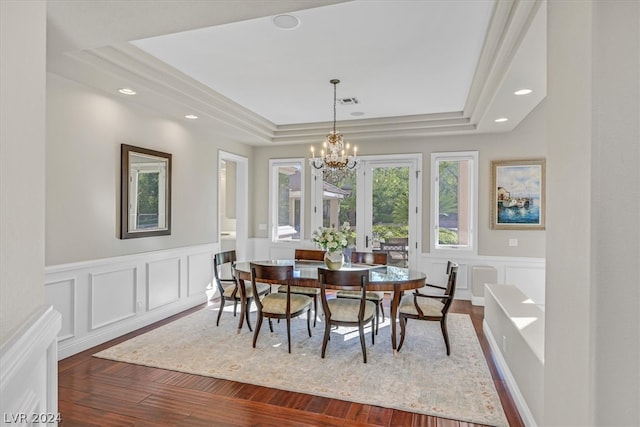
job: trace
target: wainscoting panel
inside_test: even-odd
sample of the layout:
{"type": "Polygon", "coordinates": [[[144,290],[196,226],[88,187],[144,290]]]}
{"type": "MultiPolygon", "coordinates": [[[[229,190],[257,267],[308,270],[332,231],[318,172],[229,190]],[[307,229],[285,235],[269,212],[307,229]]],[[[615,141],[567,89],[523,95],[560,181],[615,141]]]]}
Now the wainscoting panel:
{"type": "Polygon", "coordinates": [[[61,359],[170,316],[207,301],[206,288],[213,278],[212,261],[213,255],[218,249],[218,243],[202,245],[54,266],[45,267],[45,302],[61,313],[63,327],[58,336],[57,357],[61,359]]]}
{"type": "MultiPolygon", "coordinates": [[[[14,336],[2,346],[0,354],[0,365],[2,369],[0,380],[0,405],[3,415],[3,425],[45,425],[46,419],[41,423],[34,420],[30,414],[51,414],[55,417],[58,411],[57,350],[57,343],[56,336],[60,330],[61,324],[61,315],[50,306],[38,311],[20,328],[14,336]]],[[[46,425],[57,425],[56,421],[46,425]]]]}
{"type": "Polygon", "coordinates": [[[54,282],[45,283],[45,298],[61,315],[61,328],[58,334],[58,340],[62,341],[71,338],[75,337],[76,315],[76,302],[77,298],[76,291],[76,278],[70,278],[54,282]]]}
{"type": "Polygon", "coordinates": [[[210,252],[205,252],[188,256],[187,261],[187,295],[190,297],[196,295],[201,295],[212,282],[213,260],[210,252]]]}
{"type": "Polygon", "coordinates": [[[147,310],[153,310],[179,300],[180,296],[180,260],[177,258],[156,261],[147,263],[147,281],[146,285],[147,289],[147,310]]]}
{"type": "Polygon", "coordinates": [[[91,323],[90,328],[93,330],[115,323],[136,315],[136,267],[130,267],[122,269],[100,273],[89,273],[90,278],[89,281],[90,285],[91,303],[90,307],[91,315],[91,323]]]}

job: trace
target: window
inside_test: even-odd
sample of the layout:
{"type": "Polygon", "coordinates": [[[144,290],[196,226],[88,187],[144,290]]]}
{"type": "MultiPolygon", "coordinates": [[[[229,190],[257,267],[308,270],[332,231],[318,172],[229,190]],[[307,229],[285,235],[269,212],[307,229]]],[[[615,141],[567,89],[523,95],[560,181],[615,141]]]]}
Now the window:
{"type": "Polygon", "coordinates": [[[301,240],[303,233],[303,211],[304,201],[303,197],[304,189],[304,180],[303,159],[291,159],[287,160],[270,160],[270,167],[271,172],[270,177],[271,232],[272,241],[296,241],[301,240]]]}
{"type": "Polygon", "coordinates": [[[431,237],[432,249],[437,250],[454,250],[477,251],[476,234],[477,212],[477,152],[454,152],[452,153],[433,153],[431,162],[432,184],[432,233],[431,237]]]}

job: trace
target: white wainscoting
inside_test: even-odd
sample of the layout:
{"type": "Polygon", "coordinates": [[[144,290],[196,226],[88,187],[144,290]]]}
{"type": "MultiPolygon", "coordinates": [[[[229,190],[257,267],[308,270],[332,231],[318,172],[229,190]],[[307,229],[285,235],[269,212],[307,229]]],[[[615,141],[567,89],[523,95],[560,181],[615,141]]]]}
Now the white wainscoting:
{"type": "Polygon", "coordinates": [[[213,255],[218,249],[218,244],[208,244],[83,262],[45,267],[45,302],[53,306],[62,316],[62,324],[58,338],[58,359],[64,358],[185,310],[207,301],[206,290],[213,278],[213,255]]]}
{"type": "MultiPolygon", "coordinates": [[[[484,294],[472,295],[472,266],[491,266],[497,270],[497,284],[513,284],[540,306],[544,306],[545,284],[545,258],[477,256],[451,254],[447,256],[430,254],[426,253],[419,256],[417,261],[418,265],[412,268],[426,273],[428,282],[436,284],[446,284],[446,265],[448,260],[456,262],[459,266],[456,289],[456,298],[470,300],[476,305],[484,305],[484,294]]],[[[248,251],[248,259],[265,259],[288,258],[293,257],[295,248],[315,248],[311,241],[273,243],[268,238],[253,238],[249,240],[248,251]]]]}
{"type": "Polygon", "coordinates": [[[2,408],[3,424],[32,425],[44,424],[45,420],[54,421],[50,425],[57,425],[55,418],[58,412],[57,347],[57,335],[61,327],[61,315],[50,306],[38,311],[28,320],[12,338],[3,345],[0,351],[0,364],[2,368],[0,376],[0,408],[2,408]],[[40,419],[40,414],[47,417],[40,419]]]}
{"type": "Polygon", "coordinates": [[[448,259],[459,264],[455,298],[471,300],[474,305],[484,305],[484,293],[475,296],[472,291],[472,266],[484,266],[496,268],[497,274],[497,284],[513,284],[539,306],[544,307],[545,289],[545,258],[507,257],[485,256],[468,256],[458,257],[453,254],[447,257],[438,255],[424,254],[419,259],[419,265],[417,269],[426,272],[429,282],[446,284],[446,263],[448,259]]]}

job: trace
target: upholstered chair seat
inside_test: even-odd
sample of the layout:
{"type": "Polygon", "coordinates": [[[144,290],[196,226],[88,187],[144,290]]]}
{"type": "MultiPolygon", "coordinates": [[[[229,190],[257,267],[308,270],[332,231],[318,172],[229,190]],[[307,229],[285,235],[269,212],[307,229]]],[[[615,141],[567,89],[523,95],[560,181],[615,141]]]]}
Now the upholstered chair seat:
{"type": "MultiPolygon", "coordinates": [[[[262,300],[263,311],[275,314],[286,315],[287,296],[286,293],[275,293],[267,296],[262,300]]],[[[304,295],[294,294],[292,293],[290,297],[290,312],[297,312],[301,311],[306,307],[310,305],[312,301],[310,297],[304,295]]]]}
{"type": "MultiPolygon", "coordinates": [[[[331,319],[337,322],[358,322],[359,309],[360,305],[360,299],[349,299],[346,298],[342,299],[333,299],[326,301],[331,312],[331,319]]],[[[376,307],[375,303],[366,300],[363,318],[371,318],[375,313],[376,307]]]]}
{"type": "MultiPolygon", "coordinates": [[[[225,298],[232,298],[235,296],[240,296],[240,289],[237,289],[236,286],[227,286],[224,290],[223,294],[225,298]],[[236,293],[234,296],[234,291],[236,293]]],[[[261,283],[258,283],[257,286],[258,294],[261,295],[268,293],[270,289],[270,285],[261,283]]],[[[245,287],[246,297],[249,298],[253,298],[253,289],[250,287],[245,287]]]]}
{"type": "MultiPolygon", "coordinates": [[[[418,305],[422,311],[424,316],[433,317],[442,317],[442,312],[444,305],[440,300],[423,298],[416,299],[418,305]]],[[[415,304],[413,295],[405,295],[402,299],[398,309],[398,313],[407,314],[413,316],[419,316],[419,314],[415,304]]]]}

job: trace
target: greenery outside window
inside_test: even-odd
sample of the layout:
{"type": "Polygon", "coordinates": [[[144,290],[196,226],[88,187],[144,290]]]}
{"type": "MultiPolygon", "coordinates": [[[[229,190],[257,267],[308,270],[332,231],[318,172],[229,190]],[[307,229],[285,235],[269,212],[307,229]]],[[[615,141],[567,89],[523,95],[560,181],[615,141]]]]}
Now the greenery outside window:
{"type": "Polygon", "coordinates": [[[462,250],[477,253],[477,166],[478,152],[452,152],[450,153],[433,153],[431,161],[432,187],[432,213],[433,211],[431,241],[433,250],[462,250]]]}
{"type": "Polygon", "coordinates": [[[303,209],[304,203],[304,159],[283,159],[279,160],[270,160],[270,199],[271,213],[270,220],[272,241],[297,241],[302,240],[304,215],[303,209]]]}

